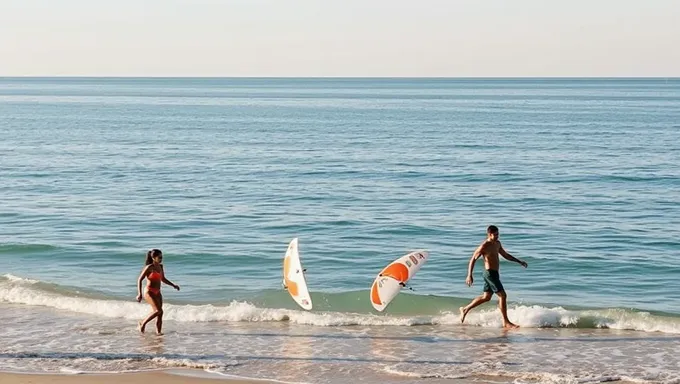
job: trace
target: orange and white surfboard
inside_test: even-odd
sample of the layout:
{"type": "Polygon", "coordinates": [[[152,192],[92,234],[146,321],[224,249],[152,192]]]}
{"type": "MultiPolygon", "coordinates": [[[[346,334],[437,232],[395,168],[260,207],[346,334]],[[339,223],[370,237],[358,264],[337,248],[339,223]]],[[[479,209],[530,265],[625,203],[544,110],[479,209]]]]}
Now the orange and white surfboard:
{"type": "Polygon", "coordinates": [[[373,307],[378,311],[383,311],[398,294],[403,286],[411,279],[427,260],[429,254],[426,250],[412,252],[397,259],[385,267],[377,276],[372,285],[370,292],[370,300],[373,307]]]}
{"type": "Polygon", "coordinates": [[[300,261],[298,249],[298,238],[294,238],[289,244],[287,251],[284,257],[283,266],[283,284],[297,304],[307,310],[312,310],[312,301],[308,291],[303,269],[300,261]]]}

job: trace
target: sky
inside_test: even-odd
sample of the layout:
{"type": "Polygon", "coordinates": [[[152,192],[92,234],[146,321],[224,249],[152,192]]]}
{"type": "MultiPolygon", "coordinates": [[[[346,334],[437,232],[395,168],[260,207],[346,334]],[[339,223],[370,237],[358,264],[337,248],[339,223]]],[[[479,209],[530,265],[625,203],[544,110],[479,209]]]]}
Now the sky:
{"type": "Polygon", "coordinates": [[[641,76],[680,77],[680,0],[357,0],[0,0],[0,76],[309,76],[446,77],[641,76]]]}

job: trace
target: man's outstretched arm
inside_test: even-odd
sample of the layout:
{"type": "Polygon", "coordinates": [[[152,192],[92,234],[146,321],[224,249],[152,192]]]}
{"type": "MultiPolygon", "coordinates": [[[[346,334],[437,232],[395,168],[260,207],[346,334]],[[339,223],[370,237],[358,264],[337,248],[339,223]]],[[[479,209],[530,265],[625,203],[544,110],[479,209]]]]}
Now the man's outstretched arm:
{"type": "Polygon", "coordinates": [[[510,261],[516,262],[526,268],[528,265],[527,263],[521,260],[516,258],[510,254],[506,251],[504,249],[501,244],[499,249],[499,253],[506,259],[510,261]]]}

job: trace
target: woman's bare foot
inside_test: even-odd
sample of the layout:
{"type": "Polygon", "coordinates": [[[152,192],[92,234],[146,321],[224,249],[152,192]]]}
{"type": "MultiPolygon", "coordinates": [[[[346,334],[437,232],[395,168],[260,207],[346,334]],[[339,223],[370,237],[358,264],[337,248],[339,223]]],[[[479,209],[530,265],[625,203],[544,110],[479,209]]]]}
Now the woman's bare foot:
{"type": "Polygon", "coordinates": [[[143,326],[142,321],[139,321],[138,324],[138,330],[142,333],[146,332],[145,331],[145,326],[143,326]]]}
{"type": "Polygon", "coordinates": [[[163,333],[163,332],[158,331],[155,333],[159,336],[165,335],[163,333]]]}
{"type": "Polygon", "coordinates": [[[519,328],[519,326],[515,324],[508,321],[503,326],[503,328],[508,329],[514,329],[519,328]]]}
{"type": "Polygon", "coordinates": [[[463,324],[468,311],[464,308],[466,307],[459,307],[460,315],[460,320],[463,324]]]}

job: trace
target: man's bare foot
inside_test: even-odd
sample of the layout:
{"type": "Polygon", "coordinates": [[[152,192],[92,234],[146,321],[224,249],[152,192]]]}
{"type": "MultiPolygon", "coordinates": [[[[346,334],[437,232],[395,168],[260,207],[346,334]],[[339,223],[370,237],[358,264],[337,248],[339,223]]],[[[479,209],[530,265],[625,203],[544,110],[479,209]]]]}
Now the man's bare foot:
{"type": "Polygon", "coordinates": [[[515,324],[508,321],[503,326],[503,328],[508,329],[514,329],[519,328],[519,326],[515,324]]]}
{"type": "Polygon", "coordinates": [[[138,323],[138,330],[142,333],[146,332],[145,331],[145,326],[142,325],[142,321],[141,321],[139,322],[138,323]]]}
{"type": "Polygon", "coordinates": [[[159,331],[158,331],[155,333],[159,336],[165,335],[162,333],[164,332],[159,331]]]}
{"type": "Polygon", "coordinates": [[[461,324],[462,322],[463,324],[468,311],[464,308],[466,307],[459,307],[460,315],[461,324]]]}

